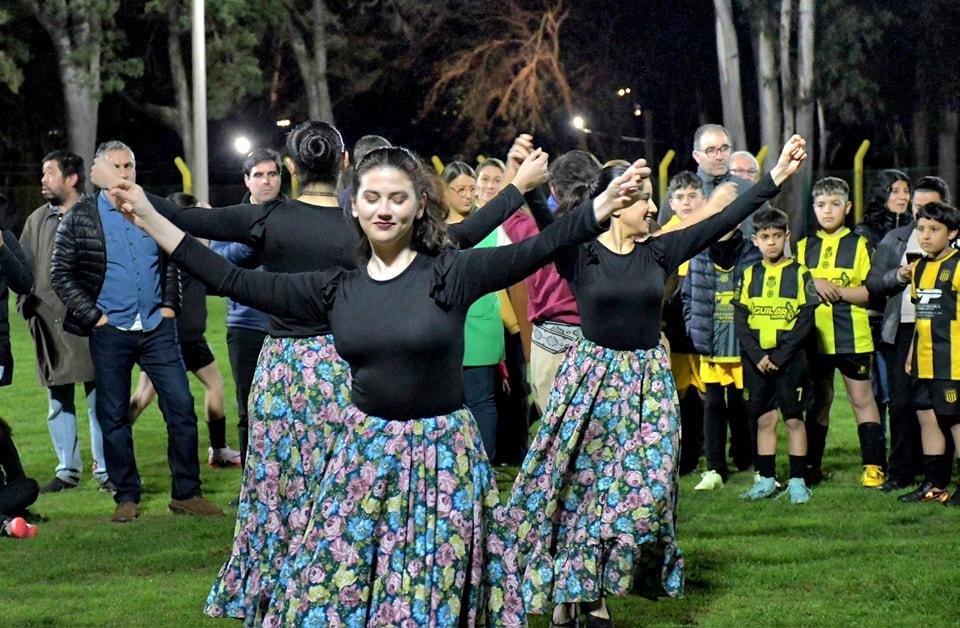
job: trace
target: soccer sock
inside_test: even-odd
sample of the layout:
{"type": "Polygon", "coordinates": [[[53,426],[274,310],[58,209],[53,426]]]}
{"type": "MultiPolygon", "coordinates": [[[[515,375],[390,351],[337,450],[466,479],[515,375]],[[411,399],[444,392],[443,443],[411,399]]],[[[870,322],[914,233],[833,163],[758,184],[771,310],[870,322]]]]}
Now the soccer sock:
{"type": "Polygon", "coordinates": [[[937,455],[924,455],[924,481],[929,483],[938,488],[946,488],[950,472],[950,468],[951,462],[945,454],[937,455]]]}
{"type": "Polygon", "coordinates": [[[775,455],[758,455],[758,471],[761,477],[770,478],[775,477],[775,455]]]}
{"type": "Polygon", "coordinates": [[[808,441],[808,445],[807,464],[814,469],[821,469],[829,425],[822,425],[815,420],[805,422],[808,441]]]}
{"type": "Polygon", "coordinates": [[[867,465],[874,465],[882,467],[885,465],[885,455],[882,437],[882,429],[879,423],[863,423],[858,426],[858,434],[860,443],[862,458],[862,464],[867,465]]]}
{"type": "Polygon", "coordinates": [[[226,447],[226,422],[224,417],[211,419],[207,424],[211,447],[214,449],[221,449],[226,447]]]}
{"type": "Polygon", "coordinates": [[[806,463],[806,456],[802,455],[789,455],[790,467],[790,478],[804,478],[806,463]]]}

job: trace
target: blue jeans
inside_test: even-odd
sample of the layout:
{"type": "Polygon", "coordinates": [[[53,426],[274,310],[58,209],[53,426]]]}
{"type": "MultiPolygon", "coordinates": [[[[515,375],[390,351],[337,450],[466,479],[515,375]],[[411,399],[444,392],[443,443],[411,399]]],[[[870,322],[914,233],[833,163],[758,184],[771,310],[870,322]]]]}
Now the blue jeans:
{"type": "Polygon", "coordinates": [[[497,379],[497,368],[494,364],[490,366],[472,366],[463,368],[463,377],[465,404],[476,420],[488,459],[492,460],[496,453],[497,422],[498,418],[496,404],[495,390],[497,379]]]}
{"type": "Polygon", "coordinates": [[[174,319],[164,318],[156,328],[148,332],[119,330],[108,324],[93,330],[90,342],[91,355],[95,371],[97,419],[100,423],[109,478],[116,487],[115,502],[139,502],[142,486],[135,459],[129,409],[132,367],[138,363],[157,389],[159,406],[167,426],[168,440],[167,456],[172,476],[172,497],[181,500],[200,495],[197,423],[194,405],[177,339],[176,325],[174,319]]]}
{"type": "MultiPolygon", "coordinates": [[[[80,479],[83,466],[77,433],[77,423],[75,399],[75,384],[48,386],[48,427],[58,460],[58,465],[55,472],[56,477],[71,483],[77,483],[80,479]]],[[[87,401],[87,411],[90,428],[91,450],[95,466],[93,474],[96,480],[101,483],[107,480],[107,473],[103,450],[102,436],[96,413],[96,395],[94,382],[85,382],[83,386],[87,401]]]]}

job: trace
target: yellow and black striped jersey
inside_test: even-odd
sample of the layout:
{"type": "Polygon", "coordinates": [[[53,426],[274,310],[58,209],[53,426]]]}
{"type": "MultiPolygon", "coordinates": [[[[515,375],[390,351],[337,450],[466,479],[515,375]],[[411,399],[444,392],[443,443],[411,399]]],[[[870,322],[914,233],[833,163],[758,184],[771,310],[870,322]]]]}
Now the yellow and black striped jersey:
{"type": "Polygon", "coordinates": [[[960,264],[960,253],[953,248],[942,259],[932,260],[925,257],[915,262],[911,284],[911,297],[916,306],[916,316],[912,370],[918,379],[940,379],[960,381],[960,312],[958,308],[958,293],[960,289],[960,274],[957,269],[960,264]]]}
{"type": "Polygon", "coordinates": [[[733,302],[737,296],[737,273],[735,268],[725,269],[714,263],[715,279],[714,291],[713,344],[713,354],[706,359],[715,362],[725,362],[740,363],[740,347],[736,335],[734,324],[734,307],[733,302]]]}
{"type": "MultiPolygon", "coordinates": [[[[813,279],[825,279],[842,288],[863,286],[870,268],[870,255],[867,239],[854,233],[845,226],[830,235],[820,229],[812,236],[805,238],[798,243],[798,261],[808,268],[813,279]]],[[[822,302],[818,305],[815,316],[819,352],[823,354],[871,353],[874,347],[866,308],[845,302],[833,303],[822,302]]]]}
{"type": "Polygon", "coordinates": [[[815,307],[820,301],[811,275],[807,268],[791,258],[783,263],[771,265],[763,260],[749,267],[744,271],[738,292],[736,303],[746,308],[748,312],[747,323],[751,334],[758,342],[761,349],[773,349],[781,346],[780,338],[783,333],[792,330],[802,307],[815,307]]]}
{"type": "MultiPolygon", "coordinates": [[[[661,233],[667,232],[684,227],[682,221],[678,215],[674,214],[661,228],[661,233]]],[[[677,273],[680,278],[684,278],[688,273],[690,262],[689,260],[685,260],[678,268],[677,273]]]]}

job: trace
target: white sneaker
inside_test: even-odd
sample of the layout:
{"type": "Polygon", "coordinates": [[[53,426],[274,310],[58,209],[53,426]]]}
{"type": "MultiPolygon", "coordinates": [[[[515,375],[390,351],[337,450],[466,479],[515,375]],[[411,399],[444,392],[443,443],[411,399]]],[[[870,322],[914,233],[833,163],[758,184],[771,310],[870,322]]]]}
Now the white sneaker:
{"type": "Polygon", "coordinates": [[[241,461],[240,452],[227,447],[214,449],[215,448],[208,448],[208,463],[210,467],[240,467],[241,461]]]}
{"type": "Polygon", "coordinates": [[[694,490],[701,491],[712,491],[722,488],[724,484],[722,477],[716,470],[709,470],[701,474],[701,480],[694,488],[694,490]]]}

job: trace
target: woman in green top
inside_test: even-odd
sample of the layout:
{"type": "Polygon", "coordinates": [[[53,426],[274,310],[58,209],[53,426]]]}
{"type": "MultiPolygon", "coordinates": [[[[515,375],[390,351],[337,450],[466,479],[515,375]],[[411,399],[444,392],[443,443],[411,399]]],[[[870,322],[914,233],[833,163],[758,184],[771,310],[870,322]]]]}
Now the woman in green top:
{"type": "MultiPolygon", "coordinates": [[[[505,357],[504,330],[500,312],[499,298],[496,293],[490,293],[477,300],[468,310],[465,325],[463,373],[465,404],[476,419],[487,456],[492,460],[495,455],[497,427],[496,389],[498,373],[497,366],[505,357]]],[[[454,161],[447,165],[441,175],[445,188],[445,203],[449,212],[447,219],[448,224],[454,224],[463,220],[475,208],[476,188],[476,173],[469,165],[461,161],[454,161]]],[[[494,247],[498,244],[496,229],[480,242],[477,247],[494,247]]]]}

